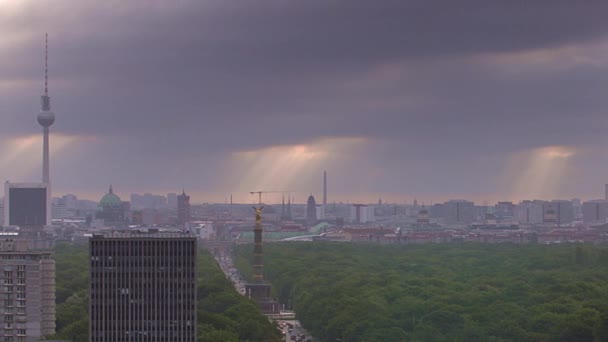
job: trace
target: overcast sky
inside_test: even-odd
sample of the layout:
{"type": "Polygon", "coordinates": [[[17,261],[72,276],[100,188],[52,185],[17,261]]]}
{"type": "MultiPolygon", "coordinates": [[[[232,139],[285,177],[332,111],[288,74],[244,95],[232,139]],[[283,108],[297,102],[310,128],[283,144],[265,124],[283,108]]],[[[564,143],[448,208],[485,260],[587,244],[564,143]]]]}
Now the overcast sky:
{"type": "Polygon", "coordinates": [[[0,178],[13,181],[35,181],[41,177],[41,130],[36,121],[43,86],[44,32],[49,33],[50,95],[57,122],[51,127],[51,175],[55,195],[71,192],[85,198],[99,199],[111,184],[124,199],[132,192],[166,193],[186,189],[196,202],[223,201],[232,193],[239,201],[252,201],[249,190],[292,190],[300,203],[312,192],[320,201],[323,169],[328,171],[329,201],[410,201],[416,198],[426,202],[460,198],[482,201],[566,198],[601,198],[608,179],[608,1],[521,1],[337,0],[62,1],[0,1],[0,178]]]}

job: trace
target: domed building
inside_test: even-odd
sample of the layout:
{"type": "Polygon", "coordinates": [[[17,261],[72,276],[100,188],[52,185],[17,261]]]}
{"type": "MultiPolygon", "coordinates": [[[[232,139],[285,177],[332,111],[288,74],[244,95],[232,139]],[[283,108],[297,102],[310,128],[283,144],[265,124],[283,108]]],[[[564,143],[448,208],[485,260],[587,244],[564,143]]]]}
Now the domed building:
{"type": "Polygon", "coordinates": [[[544,213],[543,221],[545,225],[555,225],[557,222],[557,214],[552,204],[548,204],[544,213]]]}
{"type": "Polygon", "coordinates": [[[124,225],[127,220],[126,212],[128,211],[128,202],[123,202],[120,197],[114,194],[112,186],[110,185],[108,193],[102,197],[100,201],[98,206],[99,210],[97,213],[96,218],[104,220],[104,224],[109,226],[124,225]]]}
{"type": "Polygon", "coordinates": [[[420,226],[424,226],[429,225],[430,221],[430,218],[428,210],[423,206],[421,210],[419,211],[417,215],[417,219],[416,223],[420,226]]]}
{"type": "Polygon", "coordinates": [[[316,213],[317,208],[315,199],[312,194],[308,197],[307,203],[306,214],[306,220],[309,222],[315,222],[317,219],[317,211],[316,213]]]}

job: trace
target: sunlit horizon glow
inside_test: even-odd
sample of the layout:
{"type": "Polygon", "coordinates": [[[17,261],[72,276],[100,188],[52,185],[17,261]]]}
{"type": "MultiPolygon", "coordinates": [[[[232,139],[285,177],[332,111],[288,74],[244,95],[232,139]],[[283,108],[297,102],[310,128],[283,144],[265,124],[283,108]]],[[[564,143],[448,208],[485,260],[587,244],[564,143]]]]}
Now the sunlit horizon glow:
{"type": "MultiPolygon", "coordinates": [[[[0,169],[4,171],[3,175],[5,179],[13,182],[32,181],[41,177],[42,153],[42,134],[30,134],[7,139],[0,148],[0,169]]],[[[71,135],[51,133],[50,149],[51,165],[51,176],[53,171],[53,157],[63,152],[73,146],[77,146],[78,142],[89,141],[95,138],[77,135],[71,135]]]]}
{"type": "Polygon", "coordinates": [[[233,169],[241,171],[234,176],[236,182],[232,192],[239,193],[264,190],[297,191],[304,192],[310,178],[318,178],[324,169],[345,158],[358,147],[365,143],[368,139],[356,138],[326,138],[305,144],[272,146],[259,149],[235,152],[232,156],[233,169]]]}
{"type": "Polygon", "coordinates": [[[510,197],[533,199],[539,198],[555,198],[560,192],[560,180],[564,178],[570,171],[569,161],[577,152],[575,148],[566,146],[546,146],[513,154],[509,159],[505,175],[505,184],[512,184],[510,191],[510,197]]]}
{"type": "MultiPolygon", "coordinates": [[[[270,204],[280,204],[284,195],[286,199],[291,197],[293,203],[304,204],[311,193],[321,201],[321,180],[323,170],[344,161],[359,148],[370,142],[366,139],[354,138],[329,138],[305,144],[283,145],[235,152],[232,157],[230,170],[237,173],[228,176],[238,182],[231,189],[224,192],[185,189],[193,204],[214,203],[229,203],[231,194],[233,203],[242,204],[257,204],[257,195],[251,195],[249,191],[278,191],[263,195],[263,202],[270,204]],[[310,188],[311,181],[319,186],[310,188]]],[[[332,190],[332,183],[339,175],[329,172],[330,187],[328,203],[377,203],[380,198],[386,203],[401,204],[411,204],[415,199],[420,204],[430,205],[454,199],[462,199],[472,201],[479,205],[492,205],[500,201],[511,201],[515,203],[528,199],[548,200],[557,199],[569,199],[573,197],[586,197],[581,194],[574,196],[564,196],[560,189],[560,179],[567,175],[571,168],[570,161],[581,149],[568,146],[544,146],[515,153],[508,159],[508,163],[502,178],[502,186],[508,190],[489,193],[485,192],[451,193],[432,192],[419,194],[404,192],[360,192],[355,189],[348,192],[332,190]]],[[[128,201],[131,193],[152,193],[162,195],[180,190],[133,189],[115,186],[115,190],[123,200],[128,201]]],[[[32,167],[39,168],[38,150],[40,146],[37,136],[22,137],[20,144],[35,152],[32,167]]],[[[107,186],[93,192],[79,192],[74,188],[64,193],[74,193],[80,198],[97,201],[107,192],[107,186]]],[[[598,196],[587,195],[590,200],[598,196]]]]}

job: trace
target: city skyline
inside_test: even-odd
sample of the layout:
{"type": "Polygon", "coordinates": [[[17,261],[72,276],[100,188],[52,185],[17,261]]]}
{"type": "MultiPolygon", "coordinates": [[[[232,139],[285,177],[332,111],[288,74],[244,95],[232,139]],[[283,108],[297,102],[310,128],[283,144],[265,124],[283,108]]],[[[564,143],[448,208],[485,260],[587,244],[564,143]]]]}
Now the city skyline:
{"type": "Polygon", "coordinates": [[[29,1],[1,4],[0,14],[4,56],[0,57],[0,88],[6,95],[0,102],[4,122],[0,129],[0,167],[3,180],[22,181],[40,177],[42,140],[35,124],[36,98],[40,92],[42,40],[46,31],[53,38],[52,53],[53,106],[62,116],[52,133],[53,191],[97,200],[110,182],[122,189],[121,195],[136,192],[167,193],[187,188],[194,202],[222,202],[233,193],[236,201],[247,202],[249,190],[285,188],[302,194],[298,201],[302,204],[309,192],[322,199],[320,175],[326,168],[330,179],[328,201],[375,202],[379,197],[392,202],[417,200],[426,202],[462,198],[477,202],[506,200],[571,198],[602,199],[601,187],[608,181],[603,171],[608,168],[605,83],[608,67],[603,57],[608,50],[608,25],[601,14],[608,8],[608,3],[570,5],[566,2],[528,5],[504,4],[485,8],[480,1],[466,1],[455,5],[426,2],[392,3],[380,7],[361,1],[328,3],[316,1],[286,5],[271,1],[235,5],[224,1],[184,2],[174,6],[136,2],[116,4],[56,2],[52,5],[29,1]],[[416,19],[423,13],[438,18],[432,25],[416,19]],[[78,32],[64,28],[80,27],[78,32]]]}
{"type": "MultiPolygon", "coordinates": [[[[412,205],[416,202],[418,206],[428,206],[439,203],[443,203],[452,200],[461,200],[470,201],[480,206],[493,206],[501,202],[511,202],[516,204],[524,201],[537,200],[541,201],[564,200],[576,200],[585,201],[606,200],[605,195],[600,195],[587,197],[575,196],[571,197],[539,198],[516,198],[498,197],[494,200],[487,196],[480,195],[468,197],[460,196],[428,197],[408,197],[401,194],[393,194],[386,197],[377,196],[373,198],[374,194],[360,194],[359,196],[339,197],[327,202],[328,206],[334,204],[353,204],[357,203],[366,204],[377,204],[380,199],[383,204],[408,205],[412,205]]],[[[193,205],[210,204],[230,204],[230,196],[232,195],[234,205],[254,205],[258,203],[258,197],[250,194],[242,193],[225,195],[220,201],[219,198],[224,194],[216,193],[207,193],[199,194],[198,198],[188,191],[188,196],[194,198],[193,205]],[[205,200],[205,198],[219,199],[217,200],[205,200]]],[[[142,191],[138,192],[120,191],[115,191],[116,194],[130,202],[132,195],[144,195],[148,194],[154,197],[161,196],[168,200],[168,195],[175,194],[175,192],[170,190],[168,192],[158,191],[159,192],[142,191]]],[[[94,193],[87,196],[86,194],[62,193],[56,193],[54,198],[58,199],[62,196],[75,195],[80,200],[85,200],[95,202],[99,202],[100,198],[108,191],[104,192],[94,193]]],[[[301,205],[306,205],[308,196],[310,196],[311,192],[291,192],[291,197],[285,197],[285,201],[291,198],[292,204],[301,205]]],[[[282,205],[283,194],[287,195],[288,192],[277,192],[266,195],[263,203],[274,205],[282,205]]],[[[315,198],[322,197],[322,191],[312,193],[315,198]]],[[[167,200],[166,206],[171,206],[167,200]]]]}

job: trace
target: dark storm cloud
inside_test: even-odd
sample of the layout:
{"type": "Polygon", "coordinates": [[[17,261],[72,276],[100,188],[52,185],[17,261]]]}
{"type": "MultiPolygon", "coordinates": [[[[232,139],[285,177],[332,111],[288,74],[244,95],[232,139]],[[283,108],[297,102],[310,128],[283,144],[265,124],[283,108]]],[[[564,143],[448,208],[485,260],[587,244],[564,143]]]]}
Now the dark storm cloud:
{"type": "MultiPolygon", "coordinates": [[[[608,104],[600,89],[606,89],[606,67],[583,64],[550,72],[531,71],[512,77],[482,65],[476,57],[571,46],[600,44],[608,32],[608,2],[556,1],[342,1],[320,0],[298,1],[215,1],[169,3],[158,1],[100,2],[32,2],[10,15],[0,13],[2,34],[17,36],[0,60],[0,81],[23,80],[32,82],[6,92],[12,96],[0,99],[0,109],[6,113],[8,125],[0,126],[0,134],[31,131],[32,120],[23,120],[36,111],[40,74],[41,32],[49,31],[51,39],[51,93],[57,114],[56,132],[97,136],[105,143],[97,147],[95,165],[131,164],[135,155],[138,161],[124,177],[142,187],[165,175],[192,178],[204,175],[216,177],[214,173],[197,174],[199,158],[214,164],[229,152],[272,145],[304,143],[323,137],[360,136],[388,141],[364,157],[369,163],[391,166],[395,171],[412,162],[429,166],[458,161],[466,163],[522,149],[548,145],[576,145],[597,143],[606,125],[603,110],[608,104]],[[144,168],[138,165],[157,165],[148,177],[138,176],[144,168]],[[168,170],[175,164],[189,166],[178,172],[168,170]]],[[[500,166],[495,163],[478,172],[494,172],[500,166]]],[[[472,170],[467,182],[473,184],[478,175],[472,170]]],[[[429,171],[439,178],[441,171],[429,171]]]]}

